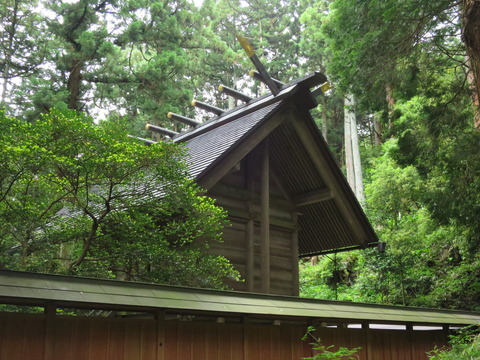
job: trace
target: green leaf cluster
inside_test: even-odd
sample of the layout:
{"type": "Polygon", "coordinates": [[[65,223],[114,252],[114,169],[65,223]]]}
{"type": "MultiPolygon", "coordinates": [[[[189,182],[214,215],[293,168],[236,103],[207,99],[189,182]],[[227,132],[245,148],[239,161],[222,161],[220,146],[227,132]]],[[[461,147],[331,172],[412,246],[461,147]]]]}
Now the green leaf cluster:
{"type": "Polygon", "coordinates": [[[459,334],[452,336],[450,341],[451,349],[436,349],[429,354],[429,359],[434,360],[468,360],[480,358],[480,336],[478,333],[478,327],[460,329],[459,334]]]}
{"type": "Polygon", "coordinates": [[[357,352],[362,348],[358,347],[353,349],[349,349],[344,347],[339,347],[335,350],[333,345],[327,346],[322,344],[321,339],[314,335],[316,330],[313,326],[309,326],[306,333],[302,339],[302,340],[306,340],[311,337],[314,341],[311,345],[315,355],[311,357],[304,358],[304,360],[340,360],[344,359],[349,360],[354,360],[359,358],[357,352]]]}
{"type": "Polygon", "coordinates": [[[124,119],[94,123],[92,119],[72,111],[54,110],[34,122],[25,122],[1,114],[0,195],[1,267],[9,269],[70,274],[216,288],[223,288],[225,277],[237,278],[238,274],[224,257],[209,255],[208,248],[211,242],[220,241],[223,228],[226,224],[224,211],[215,205],[212,199],[200,195],[201,190],[188,180],[184,159],[184,149],[170,142],[163,142],[147,147],[126,136],[124,119]]]}
{"type": "MultiPolygon", "coordinates": [[[[321,109],[329,115],[329,135],[341,128],[342,107],[333,106],[346,92],[355,94],[358,105],[355,109],[359,126],[367,203],[365,209],[381,240],[387,242],[387,251],[384,255],[372,250],[345,257],[338,255],[335,267],[331,258],[321,257],[316,265],[303,265],[301,276],[305,281],[302,291],[305,295],[373,302],[435,307],[477,309],[480,297],[478,252],[480,230],[478,220],[480,216],[479,157],[480,132],[474,126],[475,104],[472,100],[472,90],[468,73],[474,65],[466,63],[466,49],[460,34],[463,7],[451,2],[440,0],[420,3],[416,1],[356,1],[334,0],[310,2],[300,19],[304,23],[302,48],[305,54],[311,55],[306,64],[322,64],[336,86],[336,91],[324,98],[321,109]],[[348,269],[348,276],[337,277],[338,281],[330,281],[342,269],[348,269]],[[383,144],[373,144],[374,133],[382,138],[383,144]]],[[[335,141],[331,145],[339,160],[343,161],[342,139],[335,141]]]]}
{"type": "Polygon", "coordinates": [[[479,288],[478,278],[480,265],[478,253],[471,248],[476,245],[471,233],[472,228],[452,220],[443,224],[439,222],[430,209],[432,187],[412,164],[403,168],[394,159],[398,150],[398,141],[392,140],[384,144],[382,155],[375,158],[367,176],[368,182],[365,189],[367,197],[367,213],[380,239],[387,242],[387,251],[382,254],[375,249],[358,252],[321,257],[316,265],[306,263],[301,266],[301,291],[303,296],[377,303],[398,304],[414,306],[471,309],[478,310],[479,288]]]}

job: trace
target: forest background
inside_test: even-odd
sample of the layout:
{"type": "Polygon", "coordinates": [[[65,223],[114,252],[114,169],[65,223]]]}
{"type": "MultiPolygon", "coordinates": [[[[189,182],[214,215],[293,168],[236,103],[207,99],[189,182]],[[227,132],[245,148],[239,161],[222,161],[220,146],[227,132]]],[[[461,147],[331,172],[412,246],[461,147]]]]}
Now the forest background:
{"type": "Polygon", "coordinates": [[[381,240],[387,243],[386,253],[371,250],[318,257],[301,262],[301,296],[391,304],[480,310],[480,106],[480,2],[476,0],[451,1],[337,0],[264,1],[206,0],[200,5],[185,1],[112,0],[43,1],[5,0],[0,3],[0,101],[4,109],[1,115],[0,216],[0,263],[3,268],[91,275],[219,288],[223,276],[237,276],[223,257],[204,257],[208,241],[217,241],[225,214],[186,181],[181,150],[168,143],[148,148],[126,138],[127,133],[145,138],[144,126],[147,122],[180,131],[180,125],[169,122],[165,114],[170,111],[198,118],[188,104],[193,97],[227,108],[235,105],[218,94],[216,88],[220,83],[258,96],[264,89],[248,79],[247,72],[252,67],[236,39],[238,33],[248,38],[272,77],[287,82],[318,69],[326,74],[334,88],[318,99],[320,104],[313,114],[335,158],[348,176],[381,240]],[[158,183],[147,181],[154,174],[166,184],[162,202],[157,202],[158,183]],[[85,215],[58,218],[58,211],[85,215]]]}

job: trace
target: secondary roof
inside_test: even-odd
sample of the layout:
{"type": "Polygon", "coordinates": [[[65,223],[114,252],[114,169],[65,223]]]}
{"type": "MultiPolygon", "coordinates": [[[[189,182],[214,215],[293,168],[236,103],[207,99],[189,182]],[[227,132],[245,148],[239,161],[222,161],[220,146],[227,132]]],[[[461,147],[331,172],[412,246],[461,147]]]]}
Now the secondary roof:
{"type": "Polygon", "coordinates": [[[226,291],[219,291],[117,281],[10,271],[0,271],[0,301],[6,303],[45,306],[52,302],[58,307],[72,307],[126,310],[151,310],[162,309],[167,311],[189,313],[205,313],[223,316],[247,315],[279,319],[310,319],[346,322],[405,324],[414,324],[431,325],[435,324],[450,325],[480,324],[480,314],[472,312],[375,305],[336,301],[330,301],[273,295],[254,294],[226,291]]]}

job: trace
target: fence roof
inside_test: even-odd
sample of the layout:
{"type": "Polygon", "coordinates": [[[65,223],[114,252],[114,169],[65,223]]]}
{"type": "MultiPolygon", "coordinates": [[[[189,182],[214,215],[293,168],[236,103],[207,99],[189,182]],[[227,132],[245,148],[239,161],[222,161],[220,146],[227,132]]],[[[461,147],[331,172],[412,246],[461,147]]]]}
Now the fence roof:
{"type": "Polygon", "coordinates": [[[327,320],[334,320],[342,322],[422,324],[464,325],[480,323],[480,313],[460,311],[391,306],[301,298],[293,297],[210,290],[117,281],[9,271],[0,271],[0,299],[2,303],[19,304],[27,304],[45,306],[50,302],[59,307],[101,308],[158,310],[175,311],[185,313],[205,313],[223,316],[249,315],[258,317],[327,320]]]}

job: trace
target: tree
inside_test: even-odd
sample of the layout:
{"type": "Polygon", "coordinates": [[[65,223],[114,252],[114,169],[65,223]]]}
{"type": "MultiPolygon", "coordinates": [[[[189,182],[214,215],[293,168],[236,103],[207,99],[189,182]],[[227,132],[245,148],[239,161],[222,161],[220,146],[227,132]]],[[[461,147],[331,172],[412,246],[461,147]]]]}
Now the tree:
{"type": "Polygon", "coordinates": [[[415,97],[397,107],[399,116],[396,128],[399,134],[398,149],[392,156],[402,165],[415,165],[419,172],[430,185],[426,194],[425,202],[431,211],[433,216],[443,224],[455,222],[462,226],[470,228],[472,251],[479,246],[478,231],[478,224],[472,219],[478,217],[480,200],[478,196],[479,184],[477,175],[479,170],[478,152],[474,150],[479,140],[479,132],[474,129],[470,122],[470,113],[466,98],[458,97],[452,100],[448,106],[442,105],[442,86],[449,86],[448,80],[435,90],[431,87],[428,96],[415,97]]]}
{"type": "MultiPolygon", "coordinates": [[[[318,24],[321,24],[326,14],[328,7],[328,1],[310,1],[306,0],[301,2],[303,6],[304,10],[300,17],[300,21],[302,28],[300,35],[299,47],[301,51],[301,58],[304,63],[302,66],[306,71],[320,71],[326,74],[326,60],[327,54],[325,44],[325,38],[319,30],[318,24]]],[[[321,118],[321,122],[317,121],[321,127],[324,139],[330,144],[334,144],[337,136],[330,136],[336,131],[338,131],[338,122],[336,114],[340,111],[335,109],[341,101],[341,107],[344,108],[343,100],[338,94],[334,93],[334,95],[322,96],[318,99],[322,108],[318,116],[313,109],[313,114],[321,118]]],[[[340,144],[334,152],[335,155],[340,154],[343,144],[340,144]]]]}
{"type": "MultiPolygon", "coordinates": [[[[478,248],[478,225],[474,219],[478,218],[478,182],[473,174],[478,173],[478,131],[474,127],[472,104],[474,64],[467,63],[465,42],[460,33],[466,34],[465,21],[460,21],[467,7],[441,0],[419,4],[415,1],[357,2],[340,0],[328,1],[304,1],[300,47],[305,67],[323,69],[336,86],[335,92],[322,99],[322,111],[327,114],[332,125],[327,129],[330,147],[338,154],[344,154],[334,136],[338,132],[339,116],[343,114],[343,94],[354,93],[363,164],[368,166],[364,176],[366,183],[366,210],[381,239],[389,244],[384,255],[372,250],[334,258],[322,257],[316,265],[304,264],[301,268],[302,295],[410,305],[476,309],[478,297],[478,248]]],[[[352,127],[346,127],[345,145],[351,144],[347,137],[352,127]]],[[[479,34],[472,31],[473,39],[479,34]]]]}
{"type": "MultiPolygon", "coordinates": [[[[27,74],[5,96],[16,107],[8,109],[21,117],[32,119],[54,107],[58,108],[79,110],[104,119],[110,115],[129,114],[135,132],[139,133],[147,122],[173,127],[166,117],[168,111],[176,112],[187,107],[192,98],[192,84],[201,86],[205,83],[195,71],[209,54],[225,47],[216,34],[203,27],[201,13],[188,1],[155,2],[143,1],[110,1],[82,0],[77,2],[65,2],[51,1],[43,3],[41,15],[33,5],[27,9],[36,14],[39,31],[38,48],[45,49],[44,53],[33,47],[28,48],[28,54],[38,61],[36,72],[27,74]]],[[[10,34],[15,43],[22,43],[22,33],[18,32],[10,34]]]]}
{"type": "Polygon", "coordinates": [[[0,62],[0,77],[3,81],[0,98],[0,105],[4,106],[7,99],[7,93],[11,90],[12,80],[28,75],[35,71],[45,53],[40,40],[40,32],[42,29],[40,18],[33,9],[36,3],[26,2],[19,0],[3,1],[0,7],[0,16],[1,20],[0,31],[0,50],[2,54],[2,59],[0,62]]]}
{"type": "Polygon", "coordinates": [[[345,111],[344,109],[345,117],[345,159],[347,176],[347,180],[361,205],[365,200],[363,186],[363,178],[358,137],[357,123],[356,118],[354,97],[351,93],[345,96],[345,111]]]}
{"type": "Polygon", "coordinates": [[[464,74],[469,74],[475,122],[478,126],[479,107],[478,98],[478,89],[480,43],[479,24],[480,5],[478,0],[467,0],[460,3],[442,0],[420,3],[413,1],[397,2],[393,1],[377,2],[366,1],[361,3],[338,0],[331,2],[331,11],[324,21],[323,30],[326,36],[326,43],[331,53],[330,72],[339,82],[340,87],[353,86],[354,95],[369,94],[361,100],[361,105],[377,111],[383,109],[384,105],[381,100],[386,98],[391,105],[395,100],[396,91],[408,91],[412,84],[407,80],[415,80],[416,73],[415,58],[424,51],[432,51],[442,53],[461,64],[464,74]],[[346,37],[344,31],[349,32],[346,37]],[[460,30],[462,35],[460,44],[460,30]]]}
{"type": "Polygon", "coordinates": [[[187,180],[183,160],[183,149],[167,141],[148,147],[127,139],[121,119],[118,123],[110,121],[96,125],[90,118],[71,112],[62,112],[55,110],[31,124],[3,116],[2,149],[0,227],[2,231],[3,268],[109,277],[221,288],[223,277],[236,275],[225,258],[207,255],[209,241],[219,241],[224,223],[224,211],[214,206],[212,199],[197,195],[199,190],[187,180]]]}
{"type": "Polygon", "coordinates": [[[429,48],[454,56],[459,52],[456,52],[459,27],[458,22],[458,10],[452,2],[441,0],[419,4],[414,1],[399,2],[389,1],[379,3],[369,1],[360,3],[339,0],[331,2],[329,15],[324,19],[322,29],[330,55],[330,60],[327,67],[330,73],[338,82],[339,87],[345,89],[351,88],[354,94],[360,97],[362,107],[371,110],[384,110],[386,96],[392,96],[399,87],[407,91],[410,85],[407,81],[415,76],[415,65],[413,56],[429,48]]]}
{"type": "Polygon", "coordinates": [[[480,0],[463,0],[461,6],[462,30],[462,39],[465,45],[468,57],[469,77],[472,90],[472,100],[475,113],[474,120],[476,129],[480,127],[480,0]]]}
{"type": "MultiPolygon", "coordinates": [[[[417,167],[400,165],[394,160],[398,149],[398,140],[392,139],[382,145],[382,153],[371,160],[366,179],[366,212],[380,239],[387,243],[387,251],[382,254],[375,249],[336,255],[333,259],[323,256],[316,265],[304,264],[301,268],[301,288],[302,296],[415,306],[478,310],[478,276],[480,276],[480,258],[472,243],[471,228],[452,220],[440,223],[431,211],[427,201],[431,196],[432,184],[423,178],[417,167]]],[[[449,195],[442,192],[444,197],[449,195]]]]}

